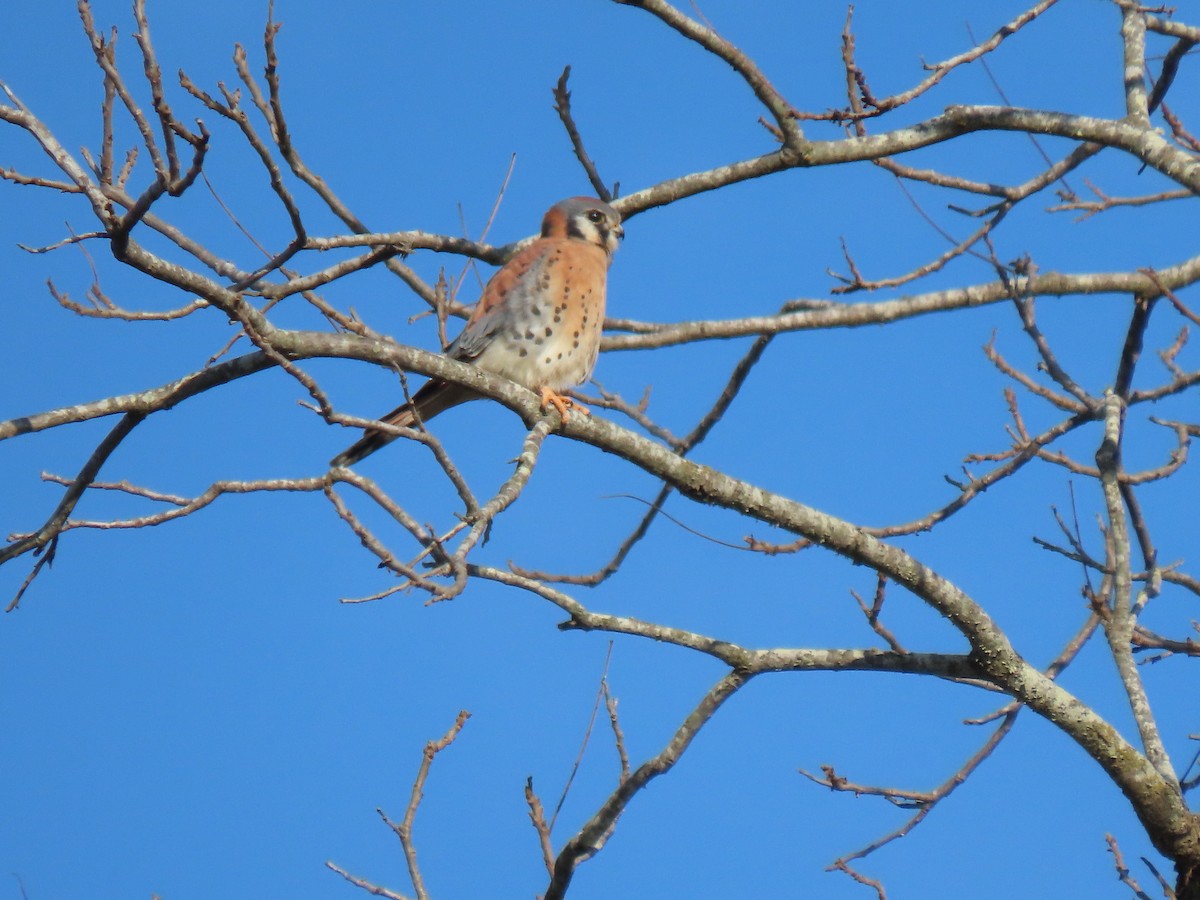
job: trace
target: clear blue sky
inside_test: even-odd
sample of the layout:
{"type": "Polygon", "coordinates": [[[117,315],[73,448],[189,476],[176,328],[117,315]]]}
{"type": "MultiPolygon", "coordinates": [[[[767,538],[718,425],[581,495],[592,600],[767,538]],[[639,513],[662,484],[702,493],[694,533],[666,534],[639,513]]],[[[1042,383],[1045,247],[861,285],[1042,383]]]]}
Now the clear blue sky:
{"type": "MultiPolygon", "coordinates": [[[[322,867],[325,860],[409,894],[400,845],[373,810],[401,817],[424,743],[446,731],[460,708],[474,713],[457,744],[437,759],[415,829],[425,880],[434,897],[533,896],[546,882],[522,793],[526,776],[553,806],[578,750],[609,645],[607,635],[558,632],[563,614],[527,595],[479,583],[456,601],[427,608],[418,594],[344,606],[391,583],[319,495],[232,496],[191,518],[147,531],[70,533],[17,612],[0,618],[0,898],[131,898],[365,897],[322,867]]],[[[478,235],[514,153],[514,174],[489,239],[502,243],[529,235],[550,202],[590,190],[552,108],[551,86],[568,63],[577,119],[601,172],[625,191],[772,150],[752,95],[730,69],[641,12],[607,2],[323,3],[279,0],[281,74],[289,126],[304,158],[373,229],[435,231],[478,235]]],[[[898,826],[909,815],[880,801],[828,793],[795,773],[829,763],[855,781],[931,789],[971,755],[988,732],[960,724],[1000,704],[973,689],[897,675],[764,676],[729,702],[676,769],[633,802],[605,851],[578,871],[571,897],[870,896],[825,864],[898,826]]],[[[1004,382],[978,350],[994,332],[1011,361],[1032,369],[1035,356],[1008,306],[886,327],[781,337],[697,457],[801,501],[868,525],[910,520],[948,501],[964,455],[1006,448],[1004,382]]],[[[610,277],[610,315],[664,322],[770,313],[788,298],[828,298],[844,236],[869,278],[902,273],[945,250],[888,175],[868,166],[796,172],[702,196],[632,219],[610,277]]],[[[1112,831],[1131,863],[1153,852],[1118,792],[1065,736],[1027,713],[997,754],[917,831],[861,864],[896,897],[1123,896],[1103,840],[1112,831]]],[[[0,419],[158,385],[198,368],[232,333],[215,311],[172,324],[84,320],[56,306],[45,279],[82,301],[92,270],[74,248],[35,258],[16,250],[94,227],[79,199],[1,184],[0,204],[5,316],[0,331],[0,419]]],[[[848,591],[872,591],[873,575],[817,553],[773,559],[721,548],[661,520],[614,580],[578,597],[600,610],[650,619],[757,646],[876,646],[848,591]]],[[[276,372],[195,399],[139,428],[101,475],[193,495],[216,479],[314,476],[353,437],[297,405],[304,390],[276,372]]],[[[992,491],[939,533],[903,543],[987,605],[1032,663],[1049,662],[1084,616],[1077,568],[1034,547],[1030,536],[1057,537],[1049,506],[1070,507],[1068,475],[1046,465],[992,491]]],[[[478,561],[587,572],[601,565],[640,516],[657,486],[641,473],[577,444],[550,439],[528,492],[497,525],[478,561]]],[[[1121,114],[1119,15],[1110,3],[1064,1],[990,63],[1013,104],[1112,116],[1121,114]]],[[[0,35],[0,75],[69,147],[98,147],[100,80],[73,7],[62,0],[28,6],[0,35]]],[[[701,9],[718,30],[754,57],[795,106],[816,111],[845,103],[839,47],[845,4],[708,2],[701,9]]],[[[1180,211],[1121,210],[1080,223],[1044,213],[1049,194],[1018,210],[996,240],[1003,261],[1031,251],[1045,271],[1168,265],[1194,252],[1194,223],[1171,224],[1180,211]]],[[[919,80],[922,65],[958,53],[1024,8],[1025,2],[857,2],[858,54],[880,96],[919,80]]],[[[721,671],[711,660],[643,641],[617,640],[609,673],[634,765],[654,754],[721,671]]],[[[150,2],[154,42],[165,73],[182,68],[204,89],[236,82],[231,47],[241,41],[260,72],[265,4],[150,2]]],[[[711,404],[746,341],[601,357],[597,378],[632,400],[653,384],[652,414],[680,434],[711,404]]],[[[97,421],[0,444],[4,533],[36,529],[61,492],[38,473],[74,474],[112,422],[97,421]]],[[[287,222],[240,137],[174,87],[168,98],[185,119],[199,114],[215,133],[208,177],[245,227],[275,250],[287,242],[287,222]]],[[[1038,315],[1078,379],[1096,393],[1110,380],[1128,310],[1124,298],[1043,302],[1038,315]]],[[[472,404],[438,419],[438,433],[483,494],[507,477],[523,433],[519,420],[494,404],[472,404]]],[[[435,332],[403,285],[380,270],[342,281],[324,293],[400,339],[433,348],[435,332]]],[[[1041,160],[1025,136],[1006,134],[923,151],[907,162],[1013,183],[1036,172],[1041,160]]],[[[417,446],[394,445],[362,465],[423,521],[451,524],[452,499],[417,446]]],[[[1196,677],[1175,659],[1146,670],[1169,749],[1183,766],[1194,748],[1196,677]]],[[[354,363],[308,365],[346,412],[376,415],[396,402],[395,376],[354,363]]],[[[249,268],[260,259],[201,186],[161,209],[249,268]]],[[[555,832],[561,844],[616,782],[616,754],[599,727],[555,832]]],[[[1198,487],[1190,474],[1142,496],[1168,560],[1196,556],[1196,529],[1170,500],[1198,487]]],[[[1124,729],[1128,713],[1100,644],[1084,653],[1065,683],[1124,729]]],[[[888,622],[910,649],[962,651],[958,635],[897,590],[888,622]]],[[[165,310],[188,298],[122,270],[93,245],[105,292],[126,307],[165,310]]],[[[890,125],[907,123],[959,102],[1000,103],[982,68],[971,66],[890,125]]],[[[1081,194],[1085,175],[1115,194],[1162,190],[1161,178],[1113,155],[1068,178],[1081,194]]],[[[674,499],[668,510],[692,527],[735,544],[746,534],[784,541],[761,525],[674,499]]],[[[134,84],[140,66],[127,2],[96,2],[96,21],[118,27],[120,61],[134,84]]],[[[0,126],[0,166],[54,174],[28,136],[0,126]]],[[[77,511],[90,519],[144,514],[146,502],[97,495],[77,511]]],[[[1142,424],[1129,465],[1164,461],[1168,441],[1142,424]]],[[[916,187],[928,211],[958,236],[974,226],[944,208],[950,197],[916,187]]],[[[990,281],[989,266],[965,259],[926,287],[990,281]]],[[[1094,548],[1098,491],[1076,479],[1080,518],[1094,548]]],[[[419,253],[409,261],[425,278],[461,271],[460,259],[419,253]]],[[[1194,613],[1194,602],[1168,593],[1151,612],[1174,626],[1194,613]]],[[[0,599],[7,601],[29,571],[27,558],[0,572],[0,599]]],[[[305,195],[311,233],[342,231],[305,195]]],[[[1149,345],[1167,345],[1179,324],[1161,316],[1149,345]]],[[[316,326],[296,303],[278,313],[284,325],[316,326]]],[[[1054,422],[1050,412],[1025,399],[1031,428],[1054,422]]],[[[1197,96],[1186,64],[1176,102],[1197,96]]],[[[1071,448],[1089,458],[1092,432],[1071,448]]]]}

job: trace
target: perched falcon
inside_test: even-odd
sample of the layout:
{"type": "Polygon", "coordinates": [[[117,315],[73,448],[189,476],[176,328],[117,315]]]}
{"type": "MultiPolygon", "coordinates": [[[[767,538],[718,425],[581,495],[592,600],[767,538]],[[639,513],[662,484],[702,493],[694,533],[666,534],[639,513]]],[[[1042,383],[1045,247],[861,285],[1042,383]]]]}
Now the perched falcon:
{"type": "MultiPolygon", "coordinates": [[[[604,318],[607,271],[623,231],[619,214],[608,204],[595,198],[575,197],[560,201],[544,214],[540,237],[510,260],[490,279],[464,328],[447,349],[447,354],[540,392],[544,408],[554,405],[566,419],[573,402],[559,393],[588,379],[596,363],[604,318]]],[[[418,415],[425,422],[448,408],[479,397],[467,388],[434,378],[422,386],[408,402],[380,419],[395,426],[413,426],[418,415]]],[[[361,439],[331,461],[331,466],[351,466],[396,438],[394,434],[369,429],[361,439]]]]}

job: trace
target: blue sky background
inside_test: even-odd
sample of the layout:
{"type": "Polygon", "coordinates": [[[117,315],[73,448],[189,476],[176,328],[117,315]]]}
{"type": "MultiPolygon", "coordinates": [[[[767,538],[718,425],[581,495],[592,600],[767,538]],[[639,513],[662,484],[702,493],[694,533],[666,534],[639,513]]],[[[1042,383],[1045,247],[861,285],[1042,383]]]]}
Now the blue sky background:
{"type": "MultiPolygon", "coordinates": [[[[552,807],[578,753],[610,638],[557,631],[562,613],[526,594],[479,583],[454,602],[425,607],[422,594],[343,606],[390,584],[320,495],[232,496],[183,521],[136,532],[74,531],[0,632],[0,897],[58,898],[365,897],[322,866],[325,860],[409,894],[400,846],[373,810],[401,818],[425,741],[441,736],[461,708],[474,713],[457,743],[437,759],[415,827],[425,882],[435,897],[534,896],[547,880],[521,792],[527,775],[552,807]]],[[[590,190],[552,108],[551,86],[569,63],[576,118],[602,174],[626,191],[772,150],[752,94],[731,70],[645,13],[607,2],[279,3],[284,108],[301,155],[370,227],[461,233],[458,203],[477,238],[514,153],[514,174],[489,239],[502,243],[529,235],[552,201],[590,190]]],[[[855,781],[927,790],[950,775],[991,732],[960,723],[1001,705],[993,695],[928,679],[846,673],[763,676],[728,702],[675,769],[633,802],[604,851],[576,874],[572,898],[763,895],[863,898],[871,893],[823,866],[900,825],[910,815],[879,800],[832,794],[795,773],[829,763],[855,781]]],[[[1004,381],[979,350],[994,332],[1006,358],[1032,372],[1036,359],[1011,307],[998,306],[882,327],[781,336],[696,459],[864,525],[908,521],[948,501],[964,455],[1006,449],[1004,381]]],[[[610,315],[664,322],[770,313],[790,298],[828,298],[843,236],[868,278],[900,274],[946,249],[888,175],[867,164],[786,174],[703,195],[631,219],[610,278],[610,315]]],[[[1103,834],[1113,832],[1144,886],[1154,881],[1136,860],[1156,857],[1118,791],[1068,738],[1027,712],[998,753],[918,830],[860,864],[895,897],[1128,896],[1114,875],[1103,834]]],[[[16,250],[94,227],[79,198],[0,186],[0,252],[6,278],[0,345],[0,419],[159,385],[198,368],[233,332],[214,310],[169,324],[85,320],[56,306],[45,279],[82,301],[92,270],[76,248],[33,257],[16,250]]],[[[870,596],[874,575],[817,552],[771,558],[719,547],[661,520],[607,585],[573,594],[601,611],[637,616],[756,646],[876,646],[848,591],[870,596]]],[[[987,494],[934,534],[899,542],[983,602],[1035,665],[1050,661],[1085,617],[1077,567],[1034,547],[1031,536],[1058,538],[1049,506],[1071,507],[1065,471],[1036,465],[987,494]]],[[[354,436],[297,405],[302,387],[271,371],[196,398],[138,428],[101,474],[173,493],[197,494],[215,479],[313,476],[354,436]]],[[[570,572],[597,569],[640,517],[658,485],[620,461],[551,437],[530,486],[474,558],[570,572]]],[[[1123,112],[1118,10],[1097,0],[1064,0],[988,63],[1013,104],[1113,117],[1123,112]]],[[[1047,212],[1050,193],[1017,208],[995,240],[1002,261],[1030,252],[1043,270],[1084,271],[1171,265],[1196,251],[1187,205],[1111,212],[1085,221],[1047,212]]],[[[73,149],[98,146],[101,82],[71,2],[28,5],[0,38],[0,77],[73,149]]],[[[795,107],[814,111],[845,104],[839,45],[845,5],[707,2],[701,8],[717,30],[752,55],[795,107]]],[[[923,70],[991,33],[1025,4],[859,0],[855,14],[859,59],[879,96],[909,87],[923,70]]],[[[631,638],[616,640],[609,672],[634,766],[659,750],[722,669],[709,659],[631,638]]],[[[631,400],[653,385],[651,415],[681,434],[709,407],[748,340],[602,356],[596,377],[631,400]]],[[[149,4],[154,43],[165,73],[182,68],[205,90],[237,79],[229,54],[240,40],[260,73],[265,4],[149,4]]],[[[39,472],[74,475],[113,422],[97,421],[0,443],[4,533],[36,529],[61,495],[39,472]]],[[[1043,300],[1038,319],[1076,380],[1097,394],[1111,381],[1129,312],[1125,297],[1043,300]]],[[[200,114],[215,135],[206,173],[244,226],[273,250],[286,245],[288,222],[241,137],[174,87],[168,98],[184,119],[200,114]]],[[[524,433],[517,417],[483,402],[447,413],[434,428],[483,496],[507,478],[524,433]]],[[[403,341],[435,348],[435,330],[405,287],[380,268],[333,284],[323,294],[403,341]]],[[[1039,171],[1040,156],[1024,135],[979,135],[905,157],[904,162],[1012,184],[1039,171]]],[[[362,465],[421,521],[451,525],[455,499],[419,446],[395,444],[362,465]]],[[[1197,676],[1181,659],[1144,669],[1169,751],[1182,769],[1195,751],[1197,676]]],[[[1189,471],[1140,493],[1164,561],[1195,557],[1195,475],[1189,471]]],[[[342,410],[368,416],[390,409],[399,394],[394,375],[358,363],[306,363],[342,410]]],[[[247,268],[261,259],[201,186],[157,209],[247,268]]],[[[554,833],[559,847],[614,787],[618,762],[599,725],[554,833]]],[[[1101,641],[1069,670],[1063,683],[1129,734],[1129,714],[1101,641]]],[[[886,620],[909,649],[961,652],[964,642],[929,609],[894,590],[886,620]]],[[[978,64],[873,129],[915,122],[953,103],[1000,103],[978,64]]],[[[126,308],[171,309],[189,298],[123,270],[92,244],[104,290],[126,308]]],[[[1171,185],[1110,152],[1067,178],[1081,195],[1088,177],[1114,195],[1159,191],[1171,185]]],[[[667,510],[691,527],[736,544],[745,535],[787,541],[762,525],[673,498],[667,510]]],[[[1160,465],[1172,443],[1139,409],[1131,413],[1127,466],[1160,465]]],[[[135,87],[140,64],[127,3],[96,2],[97,23],[118,25],[120,62],[135,87]]],[[[50,164],[23,132],[0,127],[0,165],[49,176],[50,164]]],[[[1145,621],[1179,636],[1195,613],[1195,599],[1167,589],[1145,621]]],[[[945,208],[967,197],[909,187],[942,226],[963,236],[976,225],[945,208]]],[[[154,510],[145,500],[88,496],[78,515],[112,519],[154,510]]],[[[990,266],[966,258],[918,290],[992,280],[990,266]]],[[[1097,553],[1098,488],[1074,479],[1081,529],[1097,553]]],[[[1155,312],[1147,349],[1169,345],[1182,322],[1163,307],[1155,312]]],[[[344,230],[296,185],[312,235],[344,230]]],[[[419,253],[408,260],[430,282],[462,260],[419,253]]],[[[1171,98],[1186,117],[1198,74],[1187,60],[1171,98]]],[[[277,313],[280,324],[319,328],[316,317],[294,300],[277,313]]],[[[357,500],[356,507],[400,552],[406,537],[357,500]]],[[[1032,431],[1058,419],[1025,395],[1021,407],[1032,431]]],[[[26,558],[0,572],[5,601],[28,574],[26,558]]],[[[1099,440],[1093,428],[1065,445],[1086,461],[1099,440]]],[[[1195,418],[1194,399],[1161,404],[1153,414],[1195,418]]],[[[1158,384],[1164,371],[1148,351],[1136,384],[1158,384]]],[[[837,129],[809,123],[810,137],[836,139],[837,129]]],[[[1058,159],[1070,145],[1050,138],[1041,144],[1058,159]]],[[[479,283],[468,275],[461,298],[474,301],[479,283]]]]}

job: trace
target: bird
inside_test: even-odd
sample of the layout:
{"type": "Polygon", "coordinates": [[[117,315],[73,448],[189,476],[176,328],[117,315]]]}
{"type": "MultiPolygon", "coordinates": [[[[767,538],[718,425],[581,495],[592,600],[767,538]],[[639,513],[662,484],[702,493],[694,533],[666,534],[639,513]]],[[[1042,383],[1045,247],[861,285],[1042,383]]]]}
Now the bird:
{"type": "MultiPolygon", "coordinates": [[[[587,416],[588,409],[559,393],[588,379],[597,361],[605,311],[607,273],[623,232],[620,215],[610,204],[593,197],[570,197],[555,204],[543,215],[540,236],[510,259],[490,278],[460,335],[445,349],[448,357],[470,363],[540,393],[544,411],[554,406],[566,422],[572,408],[587,416]]],[[[432,377],[409,400],[379,420],[390,425],[411,427],[481,395],[454,383],[432,377]]],[[[329,462],[334,468],[354,465],[398,437],[393,433],[368,428],[363,437],[329,462]]]]}

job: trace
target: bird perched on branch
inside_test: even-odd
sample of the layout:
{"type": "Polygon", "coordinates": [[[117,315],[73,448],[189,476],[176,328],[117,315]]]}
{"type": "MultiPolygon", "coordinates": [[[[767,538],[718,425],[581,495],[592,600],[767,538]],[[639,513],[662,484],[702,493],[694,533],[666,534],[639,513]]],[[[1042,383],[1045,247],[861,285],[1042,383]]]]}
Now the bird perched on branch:
{"type": "MultiPolygon", "coordinates": [[[[541,394],[543,408],[556,407],[565,420],[573,407],[587,415],[587,409],[559,393],[589,378],[597,359],[605,311],[606,275],[623,231],[619,213],[606,203],[595,198],[573,197],[556,203],[543,216],[541,236],[507,262],[488,282],[465,327],[447,349],[447,355],[509,379],[541,394]]],[[[461,385],[433,378],[419,389],[408,402],[380,419],[387,424],[410,427],[458,404],[480,397],[461,385]]],[[[353,465],[396,438],[395,434],[368,429],[362,438],[330,462],[332,467],[353,465]]]]}

